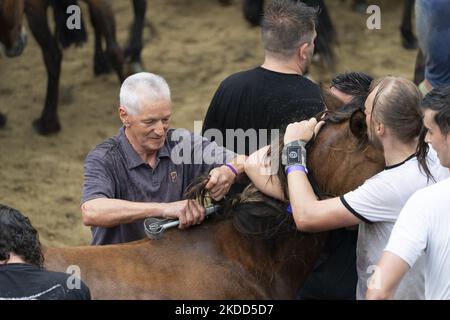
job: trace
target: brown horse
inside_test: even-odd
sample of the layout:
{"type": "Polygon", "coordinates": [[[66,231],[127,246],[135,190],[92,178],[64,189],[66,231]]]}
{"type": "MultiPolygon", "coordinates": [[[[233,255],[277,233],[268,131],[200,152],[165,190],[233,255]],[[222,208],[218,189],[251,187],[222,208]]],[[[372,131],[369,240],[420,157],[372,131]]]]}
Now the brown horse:
{"type": "MultiPolygon", "coordinates": [[[[82,278],[90,288],[94,299],[289,299],[294,297],[310,272],[325,240],[326,234],[307,234],[296,231],[292,216],[286,213],[286,204],[267,197],[250,185],[237,199],[227,199],[223,204],[225,213],[214,217],[200,226],[192,228],[187,231],[169,230],[161,240],[144,240],[117,245],[65,248],[50,248],[45,251],[46,267],[51,270],[64,271],[72,264],[80,268],[82,278]]],[[[361,111],[347,108],[345,112],[338,112],[327,116],[327,124],[308,151],[310,168],[320,193],[338,195],[362,184],[364,180],[382,170],[385,161],[380,152],[367,143],[365,132],[365,119],[361,111]]]]}
{"type": "Polygon", "coordinates": [[[3,49],[7,57],[15,57],[20,55],[25,47],[27,42],[26,33],[22,26],[22,21],[24,10],[24,0],[0,0],[0,49],[3,49]]]}

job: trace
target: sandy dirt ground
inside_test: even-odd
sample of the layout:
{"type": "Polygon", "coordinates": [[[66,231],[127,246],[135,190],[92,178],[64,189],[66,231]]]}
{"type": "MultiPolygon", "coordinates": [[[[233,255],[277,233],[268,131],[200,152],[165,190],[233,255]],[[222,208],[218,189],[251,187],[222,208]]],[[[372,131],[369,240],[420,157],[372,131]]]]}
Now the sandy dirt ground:
{"type": "MultiPolygon", "coordinates": [[[[20,58],[0,60],[0,111],[7,114],[9,121],[5,129],[0,130],[0,202],[16,208],[28,215],[40,233],[41,239],[45,245],[60,246],[89,244],[90,230],[82,225],[79,203],[83,178],[83,161],[89,151],[109,136],[115,135],[120,125],[117,114],[119,84],[114,74],[94,78],[92,67],[93,45],[93,33],[89,27],[89,42],[81,48],[70,48],[65,51],[62,69],[59,113],[63,129],[62,133],[49,137],[38,136],[32,129],[31,122],[40,115],[45,96],[46,75],[40,51],[34,39],[30,37],[28,47],[20,58]]],[[[143,58],[147,70],[165,76],[172,90],[174,106],[173,126],[193,129],[193,120],[202,120],[213,94],[221,81],[230,74],[260,65],[263,56],[260,41],[259,29],[249,27],[242,17],[241,10],[242,0],[235,0],[230,7],[222,7],[216,0],[149,0],[147,18],[156,27],[157,35],[151,33],[148,27],[145,32],[146,43],[143,58]]],[[[335,73],[349,70],[370,72],[373,76],[396,75],[412,78],[415,56],[415,52],[406,50],[401,47],[399,27],[403,1],[371,1],[381,6],[382,18],[381,30],[367,30],[366,24],[367,15],[351,12],[349,1],[328,0],[331,14],[337,29],[339,39],[338,58],[335,73]]],[[[119,41],[124,44],[128,35],[128,28],[132,18],[131,1],[113,0],[116,16],[119,41]]],[[[333,72],[313,66],[311,74],[318,81],[327,81],[333,76],[333,72]]],[[[87,9],[83,4],[82,8],[88,22],[87,9]]]]}

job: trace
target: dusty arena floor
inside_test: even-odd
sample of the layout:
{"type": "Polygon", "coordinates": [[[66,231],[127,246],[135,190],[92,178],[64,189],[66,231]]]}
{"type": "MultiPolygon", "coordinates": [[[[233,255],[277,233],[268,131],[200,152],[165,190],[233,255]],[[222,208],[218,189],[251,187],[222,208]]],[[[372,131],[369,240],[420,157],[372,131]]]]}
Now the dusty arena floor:
{"type": "MultiPolygon", "coordinates": [[[[38,136],[32,129],[31,122],[40,115],[46,90],[46,75],[40,51],[34,39],[30,35],[28,47],[20,58],[0,60],[0,111],[7,114],[9,121],[5,129],[0,130],[0,202],[16,208],[28,215],[40,233],[42,242],[46,245],[66,246],[88,244],[90,237],[90,230],[82,225],[79,204],[83,175],[83,160],[91,149],[106,138],[116,134],[120,124],[117,114],[119,85],[115,74],[95,78],[92,71],[93,35],[89,28],[89,42],[81,48],[71,48],[65,51],[62,69],[59,113],[63,129],[60,134],[49,137],[38,136]]],[[[257,66],[263,60],[258,29],[249,27],[242,17],[241,10],[242,0],[234,0],[233,6],[223,7],[215,0],[148,0],[147,18],[157,29],[156,37],[147,27],[145,34],[146,45],[143,54],[145,66],[148,71],[160,74],[166,78],[172,90],[174,105],[173,126],[193,129],[193,120],[202,120],[214,92],[221,81],[232,73],[257,66]]],[[[401,48],[399,29],[403,1],[371,1],[382,6],[382,30],[369,31],[366,27],[367,16],[350,11],[350,1],[328,0],[330,11],[338,32],[339,40],[337,72],[348,70],[368,72],[375,76],[396,75],[412,78],[415,56],[415,52],[401,48]]],[[[119,40],[124,45],[132,17],[131,1],[113,1],[116,16],[119,40]]],[[[328,81],[333,74],[313,66],[312,75],[316,81],[328,81]]],[[[87,15],[87,8],[83,5],[83,12],[87,15]]]]}

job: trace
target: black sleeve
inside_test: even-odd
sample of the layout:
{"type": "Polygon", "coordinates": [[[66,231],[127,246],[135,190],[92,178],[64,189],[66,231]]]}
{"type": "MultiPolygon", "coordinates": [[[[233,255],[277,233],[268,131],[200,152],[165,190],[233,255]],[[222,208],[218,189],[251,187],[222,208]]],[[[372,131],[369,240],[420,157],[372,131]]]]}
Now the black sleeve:
{"type": "Polygon", "coordinates": [[[81,293],[80,291],[82,298],[82,300],[91,300],[91,295],[90,290],[84,282],[82,282],[81,293]]]}
{"type": "Polygon", "coordinates": [[[81,283],[81,287],[78,289],[73,289],[69,290],[68,296],[64,299],[75,300],[91,300],[91,297],[90,290],[87,286],[82,280],[81,283]]]}
{"type": "Polygon", "coordinates": [[[212,128],[219,129],[223,133],[223,124],[220,120],[219,111],[220,113],[220,107],[222,103],[223,95],[223,84],[221,84],[215,93],[207,111],[204,121],[202,131],[202,135],[204,135],[205,131],[212,128]]]}

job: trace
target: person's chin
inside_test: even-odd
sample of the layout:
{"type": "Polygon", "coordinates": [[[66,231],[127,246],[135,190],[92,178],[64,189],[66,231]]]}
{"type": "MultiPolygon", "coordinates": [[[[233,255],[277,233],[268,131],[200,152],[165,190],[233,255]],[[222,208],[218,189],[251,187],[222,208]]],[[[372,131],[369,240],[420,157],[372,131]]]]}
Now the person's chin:
{"type": "Polygon", "coordinates": [[[155,139],[154,140],[149,142],[149,147],[153,150],[157,150],[161,149],[164,145],[164,139],[159,140],[155,139]]]}

